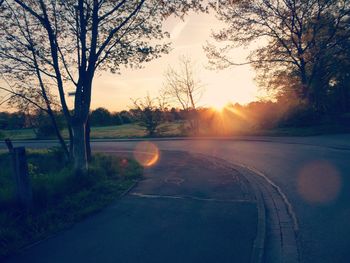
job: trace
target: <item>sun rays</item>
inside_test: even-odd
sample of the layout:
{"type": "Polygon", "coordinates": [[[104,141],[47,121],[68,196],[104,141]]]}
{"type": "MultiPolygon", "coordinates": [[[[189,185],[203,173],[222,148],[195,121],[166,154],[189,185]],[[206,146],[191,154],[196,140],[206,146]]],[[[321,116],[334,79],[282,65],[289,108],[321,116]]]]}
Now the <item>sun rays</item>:
{"type": "Polygon", "coordinates": [[[247,116],[233,105],[229,103],[225,105],[212,107],[206,110],[204,114],[202,114],[205,123],[209,123],[207,129],[207,133],[210,135],[228,136],[240,129],[242,122],[244,122],[248,119],[247,116]]]}

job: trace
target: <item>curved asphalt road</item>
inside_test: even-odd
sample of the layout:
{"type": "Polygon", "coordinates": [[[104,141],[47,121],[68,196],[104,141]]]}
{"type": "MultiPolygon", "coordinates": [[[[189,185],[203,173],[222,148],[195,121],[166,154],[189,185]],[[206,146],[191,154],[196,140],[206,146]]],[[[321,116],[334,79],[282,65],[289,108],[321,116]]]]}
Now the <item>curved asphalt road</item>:
{"type": "MultiPolygon", "coordinates": [[[[243,164],[261,172],[278,185],[285,194],[290,202],[298,220],[302,262],[349,262],[350,258],[349,246],[350,242],[350,135],[341,135],[339,136],[327,136],[296,138],[239,138],[232,140],[215,140],[211,139],[183,140],[179,139],[153,141],[162,150],[177,150],[201,153],[218,157],[237,164],[243,164]]],[[[101,141],[92,143],[93,150],[108,152],[124,150],[133,150],[139,141],[101,141]]],[[[49,143],[31,143],[21,142],[28,147],[45,147],[49,143]]]]}

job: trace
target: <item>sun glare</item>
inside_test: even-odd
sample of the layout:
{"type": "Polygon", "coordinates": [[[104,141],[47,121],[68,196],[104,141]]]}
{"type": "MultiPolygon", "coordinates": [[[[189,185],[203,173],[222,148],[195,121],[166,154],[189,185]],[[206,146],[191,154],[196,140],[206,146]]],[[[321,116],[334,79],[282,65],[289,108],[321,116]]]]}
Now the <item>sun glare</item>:
{"type": "Polygon", "coordinates": [[[220,103],[214,104],[210,107],[217,112],[223,112],[223,110],[227,107],[228,103],[227,102],[225,103],[220,103]]]}

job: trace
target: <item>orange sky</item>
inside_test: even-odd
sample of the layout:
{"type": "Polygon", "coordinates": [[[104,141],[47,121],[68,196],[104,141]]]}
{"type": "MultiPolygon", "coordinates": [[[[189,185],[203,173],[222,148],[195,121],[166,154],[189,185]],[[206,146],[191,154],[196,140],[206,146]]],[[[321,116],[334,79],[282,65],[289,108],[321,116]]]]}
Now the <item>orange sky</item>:
{"type": "MultiPolygon", "coordinates": [[[[93,95],[92,108],[102,106],[107,108],[112,111],[118,111],[124,109],[128,109],[132,104],[130,98],[138,98],[147,96],[147,92],[152,96],[157,96],[159,91],[162,87],[164,79],[163,75],[166,68],[170,65],[175,67],[179,56],[184,55],[189,56],[192,60],[196,62],[197,67],[198,77],[205,86],[205,91],[199,104],[201,106],[211,106],[220,107],[229,102],[233,102],[246,103],[256,99],[259,93],[253,80],[255,72],[247,65],[218,71],[205,69],[208,60],[202,47],[210,37],[211,30],[220,28],[220,23],[213,15],[203,14],[192,14],[186,17],[184,21],[172,18],[166,22],[165,27],[171,34],[171,38],[173,50],[167,55],[165,55],[161,58],[145,64],[143,69],[137,70],[123,70],[120,75],[115,75],[108,73],[103,73],[95,79],[93,91],[93,95]]],[[[234,59],[239,62],[243,62],[250,51],[239,47],[232,55],[234,59]]]]}
{"type": "MultiPolygon", "coordinates": [[[[183,20],[171,18],[166,21],[164,28],[171,33],[172,50],[169,54],[145,64],[143,69],[135,70],[127,69],[123,69],[121,74],[113,74],[105,72],[100,72],[96,75],[93,88],[92,103],[91,108],[104,107],[112,111],[128,110],[132,105],[131,98],[135,99],[144,97],[148,94],[152,97],[156,97],[163,85],[165,69],[170,65],[176,67],[179,56],[186,55],[196,62],[197,76],[206,88],[198,106],[213,106],[219,108],[230,102],[246,103],[257,99],[260,94],[253,80],[255,73],[248,65],[218,71],[206,69],[207,59],[204,51],[202,47],[208,40],[213,41],[210,36],[211,31],[217,29],[221,28],[221,24],[213,15],[205,14],[191,14],[183,20]]],[[[244,62],[250,50],[239,48],[231,54],[236,62],[244,62]]],[[[67,98],[69,106],[73,104],[73,98],[67,98]]],[[[0,110],[6,110],[3,104],[0,110]]]]}

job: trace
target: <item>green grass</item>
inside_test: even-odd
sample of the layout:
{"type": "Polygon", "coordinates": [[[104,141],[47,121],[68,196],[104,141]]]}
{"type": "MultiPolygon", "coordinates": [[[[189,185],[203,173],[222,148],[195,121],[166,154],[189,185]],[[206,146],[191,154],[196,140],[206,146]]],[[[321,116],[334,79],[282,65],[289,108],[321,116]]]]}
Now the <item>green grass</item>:
{"type": "Polygon", "coordinates": [[[96,139],[111,138],[125,138],[138,137],[142,137],[146,135],[146,134],[143,128],[135,124],[123,124],[125,125],[114,126],[96,127],[92,127],[91,130],[91,137],[96,139]]]}
{"type": "MultiPolygon", "coordinates": [[[[213,127],[212,126],[208,127],[203,126],[199,132],[199,136],[218,136],[223,135],[227,136],[242,135],[267,136],[308,136],[326,134],[345,133],[349,133],[350,131],[345,125],[316,125],[318,126],[302,127],[274,128],[270,129],[258,129],[246,127],[236,127],[230,132],[222,134],[222,129],[213,127]]],[[[141,127],[136,124],[123,124],[125,125],[115,126],[93,127],[91,129],[91,139],[112,139],[135,138],[141,138],[147,135],[146,131],[141,127]]],[[[172,123],[166,123],[159,126],[160,134],[157,136],[166,137],[170,137],[187,136],[182,130],[183,122],[174,122],[172,123]]],[[[10,138],[13,140],[27,140],[36,139],[34,132],[30,129],[23,129],[19,130],[4,130],[0,131],[0,135],[2,132],[2,138],[10,138]]],[[[68,137],[68,133],[65,129],[62,135],[67,139],[68,137]]],[[[55,139],[55,137],[53,136],[47,139],[55,139]]]]}
{"type": "MultiPolygon", "coordinates": [[[[91,138],[94,139],[130,138],[136,138],[145,137],[147,133],[144,129],[136,124],[126,124],[122,125],[116,126],[92,127],[91,130],[91,138]]],[[[17,130],[1,130],[2,136],[4,138],[9,138],[13,140],[31,140],[36,139],[36,136],[32,129],[21,129],[17,130]]],[[[160,124],[161,136],[178,136],[181,134],[180,129],[180,123],[166,123],[161,125],[160,124]]],[[[65,139],[69,138],[68,137],[68,130],[63,130],[62,134],[65,139]]],[[[47,139],[55,139],[55,137],[53,136],[47,139]]]]}
{"type": "Polygon", "coordinates": [[[63,161],[62,154],[56,150],[39,150],[27,152],[29,170],[33,191],[33,209],[28,215],[16,208],[14,198],[14,185],[9,164],[10,158],[6,152],[0,152],[0,165],[1,169],[0,188],[0,258],[5,256],[27,245],[44,238],[79,221],[89,215],[98,211],[117,198],[137,180],[142,176],[142,169],[136,161],[109,155],[95,154],[89,168],[89,175],[79,176],[73,174],[71,167],[62,165],[63,161]]]}
{"type": "Polygon", "coordinates": [[[36,136],[32,129],[17,129],[13,130],[1,130],[2,136],[4,138],[10,138],[14,140],[27,140],[36,139],[36,136]]]}

